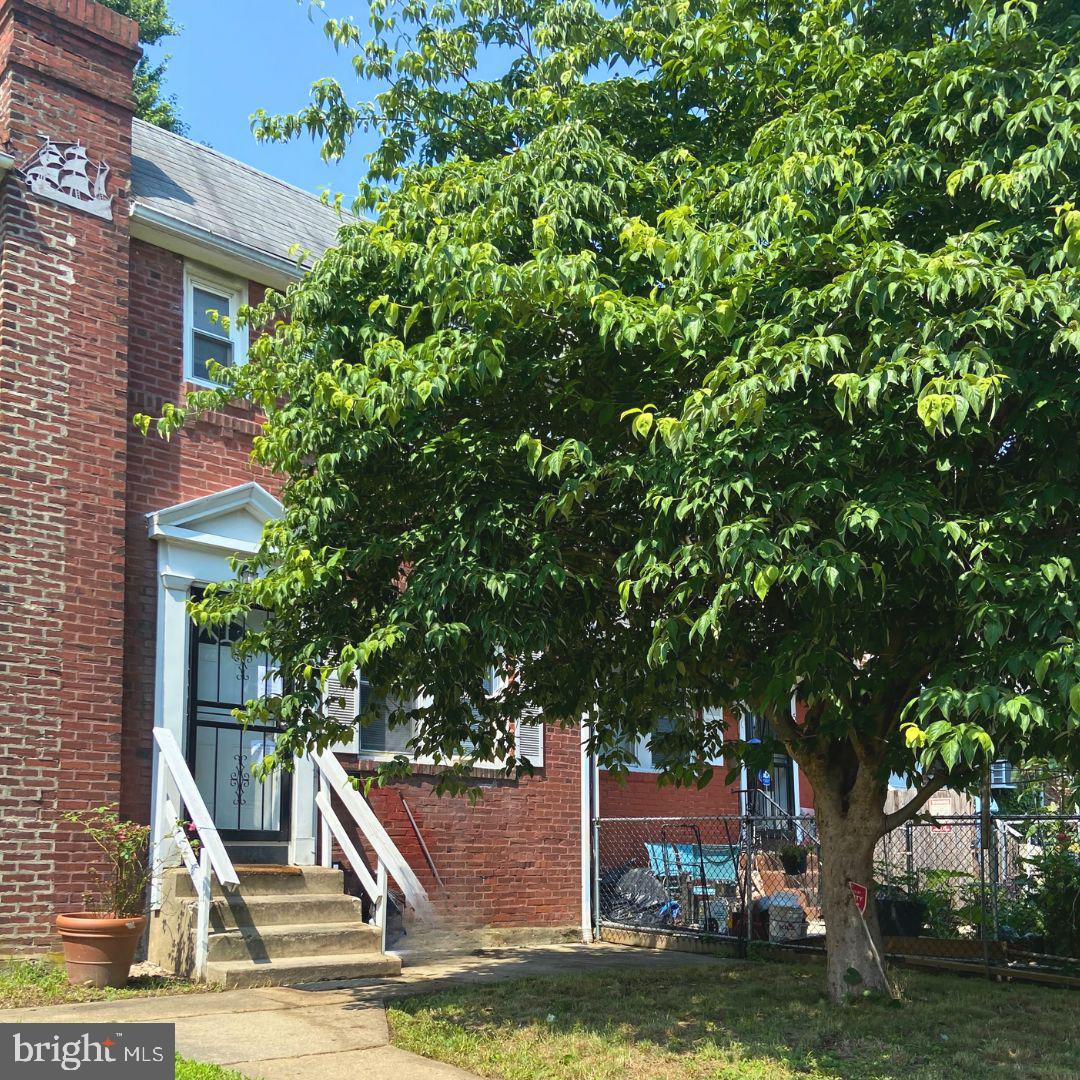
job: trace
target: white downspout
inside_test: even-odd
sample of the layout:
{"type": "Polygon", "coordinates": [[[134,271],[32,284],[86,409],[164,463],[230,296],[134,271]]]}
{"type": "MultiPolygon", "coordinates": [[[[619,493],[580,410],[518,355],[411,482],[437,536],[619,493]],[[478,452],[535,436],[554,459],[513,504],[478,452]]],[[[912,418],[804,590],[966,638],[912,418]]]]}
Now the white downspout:
{"type": "Polygon", "coordinates": [[[592,853],[593,779],[592,756],[588,750],[591,731],[587,714],[582,717],[580,727],[581,740],[580,747],[580,825],[581,925],[582,939],[586,944],[593,941],[592,853]]]}
{"type": "MultiPolygon", "coordinates": [[[[802,814],[801,794],[800,787],[800,774],[798,762],[794,758],[789,755],[792,766],[794,815],[799,818],[802,814]]],[[[797,721],[797,696],[793,693],[791,707],[791,717],[793,721],[797,721]]]]}
{"type": "MultiPolygon", "coordinates": [[[[743,761],[740,766],[740,791],[739,795],[740,807],[739,814],[746,817],[750,811],[748,796],[748,774],[746,765],[743,761]]],[[[746,738],[745,721],[745,711],[740,707],[738,719],[738,739],[743,742],[746,738]]]]}

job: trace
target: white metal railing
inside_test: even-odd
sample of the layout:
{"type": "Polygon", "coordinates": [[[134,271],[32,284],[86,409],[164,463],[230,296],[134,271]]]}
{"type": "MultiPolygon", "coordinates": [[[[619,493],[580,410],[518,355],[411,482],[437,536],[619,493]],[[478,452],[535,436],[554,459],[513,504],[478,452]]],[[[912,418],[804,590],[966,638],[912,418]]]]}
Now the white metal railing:
{"type": "Polygon", "coordinates": [[[820,843],[816,829],[816,818],[810,819],[805,815],[793,813],[787,810],[775,799],[762,789],[755,789],[748,794],[752,800],[764,801],[772,809],[768,812],[762,812],[756,808],[746,816],[753,818],[762,818],[768,821],[782,821],[790,825],[796,832],[796,842],[816,848],[820,856],[820,843]],[[813,820],[814,828],[812,832],[807,826],[809,820],[813,820]]]}
{"type": "Polygon", "coordinates": [[[433,913],[426,891],[405,859],[368,804],[353,785],[344,769],[332,751],[326,750],[312,755],[320,781],[315,801],[320,815],[321,861],[324,866],[330,866],[332,858],[332,840],[336,840],[374,905],[373,923],[381,932],[381,946],[385,951],[389,876],[393,877],[402,891],[405,901],[421,921],[433,922],[433,913]],[[336,796],[374,853],[376,861],[376,874],[372,875],[332,805],[332,794],[336,796]]]}
{"type": "Polygon", "coordinates": [[[223,886],[237,886],[239,878],[174,735],[166,728],[156,727],[153,733],[158,749],[155,800],[155,833],[154,871],[151,892],[151,906],[158,911],[161,903],[160,868],[164,865],[167,843],[175,844],[193,882],[197,899],[197,921],[194,948],[194,973],[197,980],[205,978],[209,944],[209,920],[212,895],[212,878],[216,877],[223,886]],[[197,855],[182,826],[180,808],[174,805],[166,780],[171,780],[198,836],[199,850],[197,855]]]}

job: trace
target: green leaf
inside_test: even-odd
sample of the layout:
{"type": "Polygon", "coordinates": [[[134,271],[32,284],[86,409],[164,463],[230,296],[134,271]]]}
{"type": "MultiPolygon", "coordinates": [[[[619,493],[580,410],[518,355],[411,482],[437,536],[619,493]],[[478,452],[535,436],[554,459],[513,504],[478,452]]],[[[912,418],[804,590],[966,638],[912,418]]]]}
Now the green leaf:
{"type": "Polygon", "coordinates": [[[755,575],[754,582],[754,589],[759,599],[763,601],[771,588],[779,578],[780,572],[779,568],[775,566],[766,566],[755,575]]]}

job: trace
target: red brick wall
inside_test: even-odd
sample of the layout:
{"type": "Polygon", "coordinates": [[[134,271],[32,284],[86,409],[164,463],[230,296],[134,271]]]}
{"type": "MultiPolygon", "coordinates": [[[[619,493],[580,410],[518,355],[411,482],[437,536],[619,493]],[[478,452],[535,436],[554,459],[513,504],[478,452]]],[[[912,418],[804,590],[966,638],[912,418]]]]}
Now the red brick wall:
{"type": "MultiPolygon", "coordinates": [[[[473,806],[462,797],[436,797],[431,776],[415,775],[406,782],[372,790],[368,799],[380,820],[426,888],[438,912],[441,926],[573,926],[580,923],[580,737],[577,730],[548,725],[545,731],[545,765],[532,776],[516,780],[477,776],[483,798],[473,806]],[[446,888],[440,891],[401,802],[405,798],[446,888]]],[[[357,773],[355,758],[350,771],[357,773]]]]}
{"type": "Polygon", "coordinates": [[[622,782],[605,771],[600,772],[599,806],[602,817],[644,817],[713,816],[739,813],[739,798],[736,786],[729,786],[724,783],[725,768],[717,767],[712,781],[703,789],[689,788],[660,787],[657,782],[657,774],[649,772],[632,773],[622,782]]]}
{"type": "MultiPolygon", "coordinates": [[[[248,456],[259,425],[251,409],[236,407],[186,428],[166,443],[152,433],[145,438],[128,424],[128,476],[126,492],[125,678],[123,745],[124,786],[121,812],[134,819],[148,822],[151,804],[151,761],[154,712],[157,577],[155,544],[148,538],[146,514],[254,480],[275,493],[279,485],[269,473],[252,465],[248,456]]],[[[141,412],[158,416],[164,403],[182,401],[188,385],[183,378],[183,258],[172,253],[138,241],[130,243],[131,275],[128,416],[141,412]]],[[[249,302],[260,302],[264,288],[249,282],[249,302]]]]}
{"type": "Polygon", "coordinates": [[[0,947],[45,943],[56,911],[79,907],[96,854],[88,840],[57,820],[60,812],[117,799],[120,787],[120,706],[123,670],[122,598],[127,352],[128,232],[124,188],[130,172],[131,71],[136,57],[137,25],[85,0],[0,0],[0,142],[22,163],[40,144],[40,132],[59,142],[81,141],[92,160],[106,159],[111,170],[108,191],[116,196],[112,222],[34,195],[17,174],[7,175],[0,192],[0,577],[0,947]]]}

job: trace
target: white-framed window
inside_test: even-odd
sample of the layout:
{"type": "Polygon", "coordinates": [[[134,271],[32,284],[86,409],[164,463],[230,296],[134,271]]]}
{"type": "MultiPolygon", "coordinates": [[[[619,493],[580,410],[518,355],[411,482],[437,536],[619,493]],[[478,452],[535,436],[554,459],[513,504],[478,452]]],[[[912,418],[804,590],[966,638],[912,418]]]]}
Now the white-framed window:
{"type": "MultiPolygon", "coordinates": [[[[340,752],[355,753],[362,757],[379,760],[402,755],[420,763],[431,760],[416,755],[408,745],[415,733],[415,721],[392,727],[388,723],[389,708],[377,705],[374,716],[362,726],[358,726],[352,740],[335,748],[340,752]]],[[[327,683],[326,706],[328,714],[344,723],[352,724],[361,708],[367,708],[371,692],[370,684],[359,672],[354,677],[358,684],[343,691],[335,676],[331,676],[327,683]]],[[[517,756],[525,758],[537,769],[544,766],[544,726],[537,714],[515,723],[515,742],[517,756]]],[[[505,682],[493,665],[484,680],[485,690],[490,695],[498,694],[505,682]]],[[[500,767],[502,762],[476,761],[476,767],[500,767]]]]}
{"type": "Polygon", "coordinates": [[[408,744],[415,734],[414,720],[402,725],[390,727],[385,710],[379,710],[376,715],[358,730],[358,753],[366,756],[373,755],[378,756],[385,755],[390,757],[400,755],[413,756],[408,744]]]}
{"type": "Polygon", "coordinates": [[[354,727],[354,733],[350,739],[336,747],[339,752],[354,753],[370,757],[387,758],[410,753],[407,746],[414,733],[413,723],[391,727],[389,723],[390,708],[383,700],[375,703],[374,715],[366,717],[362,726],[357,723],[357,716],[370,708],[372,691],[371,684],[359,671],[354,676],[354,685],[343,687],[335,675],[331,674],[327,682],[324,702],[327,715],[340,722],[354,727]]]}
{"type": "MultiPolygon", "coordinates": [[[[629,766],[630,772],[659,773],[662,769],[662,755],[658,749],[654,753],[651,734],[639,735],[635,740],[624,740],[624,743],[633,743],[630,747],[636,760],[629,766]]],[[[705,720],[709,723],[723,725],[724,721],[723,710],[718,708],[705,709],[705,720]]],[[[672,722],[666,717],[661,717],[655,722],[654,731],[658,733],[664,733],[672,730],[672,722]]],[[[726,762],[722,754],[709,760],[711,765],[721,766],[726,762]]]]}
{"type": "MultiPolygon", "coordinates": [[[[536,709],[527,711],[522,718],[514,722],[515,753],[517,757],[525,759],[536,769],[544,767],[544,726],[540,711],[536,709]]],[[[503,691],[507,684],[507,678],[497,665],[492,664],[484,678],[484,689],[489,697],[493,697],[503,691]]],[[[478,765],[494,764],[498,767],[503,762],[491,763],[477,762],[478,765]]]]}
{"type": "Polygon", "coordinates": [[[237,366],[246,362],[248,339],[247,328],[238,324],[239,308],[247,303],[247,283],[192,264],[186,264],[184,278],[184,376],[186,380],[205,386],[217,385],[209,374],[208,361],[215,361],[224,367],[237,366]]]}

